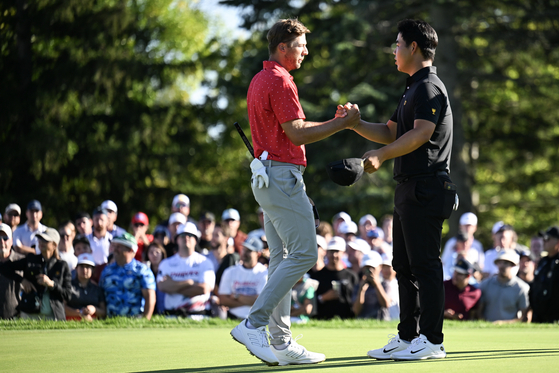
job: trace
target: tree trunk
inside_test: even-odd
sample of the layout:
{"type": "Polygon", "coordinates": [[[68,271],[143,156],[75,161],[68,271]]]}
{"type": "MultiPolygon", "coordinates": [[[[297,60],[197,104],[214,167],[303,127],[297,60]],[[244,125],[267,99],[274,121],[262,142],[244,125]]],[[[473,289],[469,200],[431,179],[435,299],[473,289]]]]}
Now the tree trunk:
{"type": "Polygon", "coordinates": [[[459,228],[459,219],[462,214],[472,210],[471,185],[471,178],[467,166],[470,156],[469,152],[465,151],[466,142],[462,122],[462,108],[459,88],[459,73],[457,65],[458,59],[458,46],[452,28],[457,24],[455,16],[458,12],[453,2],[434,2],[430,11],[433,26],[437,32],[439,40],[435,60],[439,75],[446,86],[452,107],[454,128],[451,164],[451,178],[457,186],[458,195],[460,199],[459,209],[453,213],[448,221],[449,225],[449,231],[447,239],[455,235],[459,228]]]}

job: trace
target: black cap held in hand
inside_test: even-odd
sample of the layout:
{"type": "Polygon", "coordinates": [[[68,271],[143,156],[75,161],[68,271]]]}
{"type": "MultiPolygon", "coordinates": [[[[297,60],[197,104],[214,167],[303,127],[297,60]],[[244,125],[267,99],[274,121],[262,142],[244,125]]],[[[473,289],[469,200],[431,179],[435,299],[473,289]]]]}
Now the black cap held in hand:
{"type": "Polygon", "coordinates": [[[332,181],[339,185],[346,186],[351,186],[361,178],[364,172],[363,164],[363,160],[359,158],[347,158],[330,163],[326,167],[328,175],[332,181]]]}

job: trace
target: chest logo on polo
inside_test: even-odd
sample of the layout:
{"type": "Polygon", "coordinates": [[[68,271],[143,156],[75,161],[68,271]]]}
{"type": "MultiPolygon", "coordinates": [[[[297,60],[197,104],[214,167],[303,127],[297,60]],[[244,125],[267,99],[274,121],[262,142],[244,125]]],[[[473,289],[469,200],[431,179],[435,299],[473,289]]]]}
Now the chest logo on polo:
{"type": "Polygon", "coordinates": [[[405,100],[404,105],[405,106],[407,102],[407,100],[405,100]]]}
{"type": "Polygon", "coordinates": [[[432,108],[432,115],[435,115],[436,113],[436,109],[432,108]]]}

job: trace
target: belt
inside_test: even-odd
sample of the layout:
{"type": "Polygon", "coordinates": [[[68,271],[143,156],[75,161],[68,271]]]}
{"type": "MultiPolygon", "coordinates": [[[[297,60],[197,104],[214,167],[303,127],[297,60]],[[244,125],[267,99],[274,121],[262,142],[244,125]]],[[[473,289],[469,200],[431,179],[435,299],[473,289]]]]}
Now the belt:
{"type": "Polygon", "coordinates": [[[298,165],[290,163],[281,162],[272,160],[263,160],[261,161],[265,166],[270,167],[294,167],[298,169],[299,171],[303,173],[305,171],[306,167],[302,165],[298,165]]]}
{"type": "Polygon", "coordinates": [[[408,180],[422,178],[440,176],[447,176],[449,175],[447,171],[445,170],[438,170],[440,171],[436,171],[429,173],[425,173],[412,175],[401,178],[395,180],[399,182],[397,183],[404,183],[408,181],[408,180]]]}

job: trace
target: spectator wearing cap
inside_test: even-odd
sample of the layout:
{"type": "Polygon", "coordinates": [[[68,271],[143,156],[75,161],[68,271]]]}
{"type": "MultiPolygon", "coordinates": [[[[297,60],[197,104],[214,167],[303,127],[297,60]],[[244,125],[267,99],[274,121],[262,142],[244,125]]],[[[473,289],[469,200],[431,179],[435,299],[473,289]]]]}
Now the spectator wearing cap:
{"type": "Polygon", "coordinates": [[[322,236],[318,234],[316,235],[317,243],[317,247],[318,255],[316,264],[310,269],[308,273],[312,276],[321,270],[325,267],[325,261],[327,245],[327,240],[322,236]]]}
{"type": "MultiPolygon", "coordinates": [[[[517,239],[517,234],[512,226],[501,222],[498,222],[494,225],[493,230],[497,229],[493,235],[494,239],[494,247],[485,252],[485,264],[482,273],[484,279],[489,277],[498,273],[498,268],[494,263],[500,252],[505,249],[515,249],[515,243],[517,239]]],[[[516,276],[518,268],[516,266],[514,275],[516,276]]]]}
{"type": "Polygon", "coordinates": [[[353,240],[357,237],[358,233],[358,227],[356,223],[352,221],[346,222],[347,221],[342,221],[338,226],[338,236],[342,237],[343,238],[347,241],[349,241],[353,240]]]}
{"type": "Polygon", "coordinates": [[[177,230],[177,237],[178,253],[162,261],[159,267],[157,278],[158,289],[165,293],[165,313],[178,316],[201,315],[207,315],[210,309],[210,294],[215,286],[215,273],[212,263],[204,256],[196,251],[199,234],[196,224],[189,222],[179,226],[177,230]]]}
{"type": "Polygon", "coordinates": [[[378,227],[367,232],[367,237],[366,241],[371,247],[371,249],[376,251],[380,254],[387,253],[392,253],[392,246],[384,240],[384,231],[378,227]]]}
{"type": "Polygon", "coordinates": [[[141,316],[149,320],[152,316],[156,300],[155,289],[156,288],[154,275],[146,265],[134,259],[137,251],[137,243],[133,235],[126,232],[123,235],[112,238],[112,244],[114,248],[114,262],[108,264],[103,271],[101,276],[99,285],[103,289],[106,303],[106,313],[108,317],[121,316],[130,316],[134,317],[141,316]]]}
{"type": "Polygon", "coordinates": [[[108,211],[101,207],[99,207],[93,211],[93,232],[87,236],[92,252],[96,265],[102,265],[108,261],[110,243],[114,236],[107,229],[109,222],[108,211]]]}
{"type": "Polygon", "coordinates": [[[40,223],[43,216],[42,206],[40,202],[36,200],[33,200],[28,203],[26,213],[27,220],[25,224],[20,225],[13,233],[13,245],[16,251],[23,254],[40,254],[37,241],[35,237],[37,234],[45,231],[47,227],[40,223]]]}
{"type": "Polygon", "coordinates": [[[399,293],[398,282],[396,277],[396,273],[392,266],[392,251],[388,251],[381,254],[382,262],[381,269],[382,283],[384,288],[387,295],[390,300],[388,307],[389,316],[390,320],[399,320],[400,311],[399,302],[399,293]]]}
{"type": "Polygon", "coordinates": [[[346,250],[346,243],[344,239],[340,237],[335,237],[327,244],[327,256],[328,262],[325,267],[314,275],[314,279],[319,280],[319,285],[317,289],[317,318],[322,319],[331,319],[337,316],[343,319],[354,317],[352,306],[353,291],[358,281],[357,275],[352,271],[344,267],[342,258],[346,250]]]}
{"type": "Polygon", "coordinates": [[[77,233],[78,234],[86,236],[92,233],[93,228],[93,224],[91,216],[86,212],[78,212],[74,218],[74,222],[77,233]]]}
{"type": "Polygon", "coordinates": [[[363,257],[361,272],[361,278],[354,291],[353,300],[353,313],[359,318],[369,318],[386,321],[390,321],[390,316],[388,307],[391,302],[386,290],[382,281],[381,272],[382,259],[380,254],[375,251],[370,251],[363,257]]]}
{"type": "Polygon", "coordinates": [[[189,197],[184,194],[178,194],[174,196],[172,203],[172,212],[178,212],[184,215],[187,219],[187,221],[189,221],[193,223],[197,223],[190,216],[190,201],[189,197]]]}
{"type": "Polygon", "coordinates": [[[65,320],[64,302],[71,295],[71,274],[66,262],[60,259],[58,248],[60,236],[56,229],[48,227],[44,232],[37,233],[36,237],[41,254],[29,254],[24,258],[10,262],[5,262],[0,265],[0,274],[20,283],[23,290],[22,298],[18,307],[21,318],[65,320]],[[16,271],[22,271],[24,275],[19,275],[16,271]]]}
{"type": "Polygon", "coordinates": [[[168,221],[167,231],[169,232],[169,240],[168,244],[164,246],[167,253],[167,257],[171,257],[177,252],[178,248],[176,241],[178,229],[178,227],[187,223],[187,218],[183,214],[178,212],[173,212],[168,221]]]}
{"type": "Polygon", "coordinates": [[[446,319],[459,320],[469,320],[475,318],[475,312],[482,293],[480,289],[469,283],[470,279],[474,272],[474,267],[467,259],[459,258],[453,268],[453,273],[451,279],[444,281],[445,299],[444,316],[446,319]]]}
{"type": "Polygon", "coordinates": [[[240,230],[241,218],[239,213],[236,209],[230,208],[223,211],[221,219],[223,224],[228,225],[230,232],[231,237],[234,239],[234,248],[237,253],[241,253],[243,248],[243,244],[247,238],[249,236],[240,230]]]}
{"type": "MultiPolygon", "coordinates": [[[[228,254],[232,254],[234,251],[233,247],[229,245],[229,227],[224,225],[217,225],[213,230],[212,239],[210,243],[211,244],[211,248],[210,252],[206,255],[207,259],[213,264],[214,271],[217,272],[221,264],[224,259],[228,254]]],[[[233,265],[236,264],[238,260],[231,264],[233,265]]]]}
{"type": "MultiPolygon", "coordinates": [[[[467,238],[471,240],[471,248],[481,254],[484,254],[484,250],[482,245],[479,241],[475,239],[474,235],[477,230],[478,218],[473,212],[467,212],[462,214],[459,220],[459,227],[458,231],[463,233],[467,238]]],[[[447,240],[447,241],[442,252],[441,259],[443,263],[451,261],[448,257],[454,256],[457,235],[447,240]]],[[[446,273],[445,280],[450,279],[452,272],[450,273],[446,273]]],[[[483,269],[483,263],[479,264],[481,269],[483,269]]]]}
{"type": "Polygon", "coordinates": [[[6,207],[3,219],[3,222],[8,225],[9,225],[12,230],[13,233],[20,223],[21,215],[21,210],[20,206],[14,203],[11,203],[6,207]]]}
{"type": "Polygon", "coordinates": [[[75,270],[77,263],[77,258],[73,245],[73,241],[76,235],[75,228],[74,224],[70,221],[67,221],[59,226],[58,230],[61,240],[58,249],[59,249],[60,259],[66,261],[71,271],[75,270]]]}
{"type": "Polygon", "coordinates": [[[372,215],[371,214],[367,214],[363,216],[362,216],[359,221],[359,237],[362,239],[366,240],[367,238],[367,232],[377,228],[377,222],[376,218],[372,215]]]}
{"type": "Polygon", "coordinates": [[[103,290],[91,281],[91,278],[95,267],[95,263],[92,255],[88,253],[79,255],[76,270],[76,278],[72,280],[72,292],[69,298],[65,303],[66,320],[80,320],[91,321],[98,318],[104,318],[106,313],[106,305],[103,290]]]}
{"type": "Polygon", "coordinates": [[[526,250],[516,250],[519,255],[519,269],[517,275],[518,277],[528,284],[531,285],[534,279],[535,270],[536,266],[535,261],[533,255],[530,251],[526,250]]]}
{"type": "Polygon", "coordinates": [[[362,267],[362,261],[365,255],[367,255],[371,250],[371,246],[364,240],[359,238],[355,238],[350,241],[346,241],[346,249],[347,259],[349,263],[348,267],[358,275],[360,274],[362,267]]]}
{"type": "MultiPolygon", "coordinates": [[[[464,232],[459,232],[453,239],[454,245],[452,249],[453,255],[444,255],[441,259],[443,266],[443,277],[445,281],[452,278],[455,266],[458,260],[462,258],[467,260],[472,265],[481,270],[485,264],[485,257],[484,253],[478,251],[473,248],[474,237],[464,232]]],[[[474,282],[482,279],[479,275],[477,279],[470,278],[470,280],[474,282]]]]}
{"type": "MultiPolygon", "coordinates": [[[[18,313],[16,309],[20,299],[20,293],[21,289],[20,282],[8,278],[0,274],[0,319],[13,319],[18,313]]],[[[2,223],[0,226],[0,246],[1,250],[0,257],[0,265],[5,262],[12,262],[24,258],[23,254],[16,253],[12,248],[12,228],[7,224],[2,223]]],[[[23,272],[18,270],[15,274],[22,276],[23,272]]]]}
{"type": "Polygon", "coordinates": [[[248,236],[243,245],[243,250],[241,254],[242,263],[236,265],[228,268],[224,272],[217,292],[219,299],[221,305],[229,308],[228,313],[229,318],[243,319],[247,318],[251,307],[266,284],[268,271],[267,267],[258,261],[263,249],[263,242],[258,236],[248,236]]]}
{"type": "Polygon", "coordinates": [[[214,214],[210,212],[204,212],[201,216],[198,222],[199,231],[201,232],[201,236],[198,245],[204,255],[207,255],[212,248],[211,242],[216,224],[215,225],[216,220],[214,214]]]}
{"type": "Polygon", "coordinates": [[[106,200],[102,202],[100,208],[107,210],[108,221],[107,230],[113,237],[120,236],[126,231],[122,228],[116,225],[115,223],[118,217],[118,209],[116,203],[111,200],[106,200]]]}
{"type": "Polygon", "coordinates": [[[152,233],[154,240],[153,242],[157,242],[158,243],[164,247],[169,244],[170,240],[170,234],[167,228],[159,225],[157,226],[156,226],[152,233]]]}
{"type": "Polygon", "coordinates": [[[335,214],[333,218],[332,219],[332,223],[333,235],[336,236],[341,236],[341,234],[339,230],[340,224],[344,222],[347,223],[352,222],[350,215],[343,211],[340,212],[336,214],[335,214]]]}
{"type": "Polygon", "coordinates": [[[532,321],[539,323],[557,323],[559,320],[559,227],[553,226],[538,234],[543,238],[544,246],[543,250],[547,253],[547,256],[542,257],[535,272],[534,280],[531,285],[530,290],[530,303],[532,310],[532,321]]]}
{"type": "Polygon", "coordinates": [[[519,256],[513,249],[502,249],[495,260],[495,264],[498,269],[497,275],[488,278],[481,283],[480,287],[482,294],[479,303],[479,314],[482,319],[493,322],[505,322],[507,323],[527,320],[527,313],[529,305],[529,292],[530,286],[515,275],[517,271],[513,271],[513,268],[518,267],[519,260],[519,256]]]}
{"type": "Polygon", "coordinates": [[[143,256],[144,248],[152,242],[154,238],[153,235],[147,233],[149,226],[149,220],[147,215],[142,212],[137,212],[133,217],[131,221],[131,228],[138,245],[138,248],[135,259],[139,261],[143,261],[143,256]]]}

